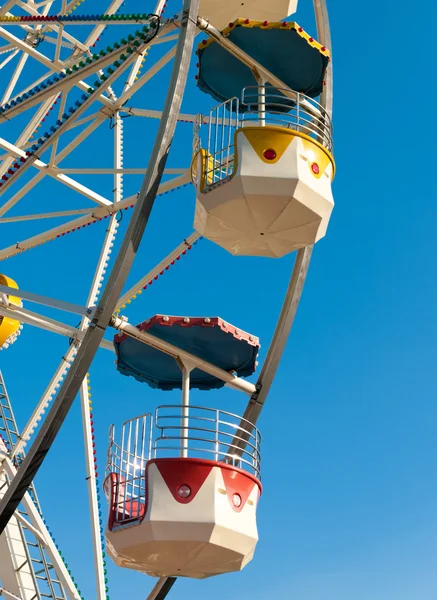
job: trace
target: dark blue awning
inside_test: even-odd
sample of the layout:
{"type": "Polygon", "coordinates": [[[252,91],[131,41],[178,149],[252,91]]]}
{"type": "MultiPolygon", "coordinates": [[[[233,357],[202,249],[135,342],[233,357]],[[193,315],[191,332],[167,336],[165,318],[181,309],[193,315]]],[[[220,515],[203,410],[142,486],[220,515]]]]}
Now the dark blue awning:
{"type": "MultiPolygon", "coordinates": [[[[293,90],[314,98],[321,94],[326,70],[329,60],[329,52],[308,35],[295,23],[272,23],[265,25],[257,20],[247,24],[244,20],[240,19],[222,33],[230,40],[282,81],[293,90]]],[[[252,71],[223,47],[213,40],[206,40],[198,47],[198,87],[219,102],[225,101],[235,97],[240,97],[243,87],[258,85],[252,71]]],[[[242,113],[246,110],[246,106],[240,106],[242,113]]]]}
{"type": "MultiPolygon", "coordinates": [[[[255,371],[257,354],[259,349],[259,339],[236,328],[219,318],[175,317],[167,317],[157,315],[138,326],[141,330],[176,346],[228,372],[234,372],[240,377],[247,377],[255,371]]],[[[117,370],[124,375],[132,376],[154,388],[165,390],[180,389],[182,385],[181,370],[173,357],[124,334],[117,334],[114,339],[117,356],[117,370]]],[[[209,390],[224,386],[224,381],[195,368],[191,373],[191,388],[209,390]]]]}

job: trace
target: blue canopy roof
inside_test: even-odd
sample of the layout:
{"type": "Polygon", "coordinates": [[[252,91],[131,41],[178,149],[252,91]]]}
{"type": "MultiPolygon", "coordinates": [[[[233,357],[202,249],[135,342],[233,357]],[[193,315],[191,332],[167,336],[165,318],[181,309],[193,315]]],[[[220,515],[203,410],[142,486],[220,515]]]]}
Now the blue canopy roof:
{"type": "MultiPolygon", "coordinates": [[[[329,60],[329,53],[295,23],[271,23],[266,25],[259,21],[249,22],[239,19],[222,33],[229,39],[277,77],[293,90],[314,98],[321,94],[326,70],[329,60]]],[[[214,40],[206,40],[199,45],[198,52],[199,71],[198,76],[198,87],[219,102],[225,101],[234,97],[240,97],[242,89],[248,86],[258,85],[250,69],[214,40]]],[[[244,112],[246,108],[240,105],[240,110],[244,112]]]]}
{"type": "MultiPolygon", "coordinates": [[[[259,339],[235,328],[219,318],[167,317],[156,315],[137,327],[156,337],[168,342],[228,372],[234,372],[241,377],[247,377],[255,371],[257,354],[259,349],[259,339]]],[[[180,389],[182,385],[182,374],[175,358],[133,338],[118,334],[114,339],[117,358],[117,369],[121,374],[135,377],[138,381],[146,383],[152,387],[164,390],[180,389]]],[[[209,390],[225,386],[223,381],[195,368],[191,373],[191,388],[209,390]]]]}

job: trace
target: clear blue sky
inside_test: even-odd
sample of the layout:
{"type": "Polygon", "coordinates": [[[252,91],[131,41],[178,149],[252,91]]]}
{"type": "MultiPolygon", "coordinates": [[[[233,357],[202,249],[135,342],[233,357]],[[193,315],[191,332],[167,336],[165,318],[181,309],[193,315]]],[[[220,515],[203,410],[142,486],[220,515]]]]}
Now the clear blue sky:
{"type": "MultiPolygon", "coordinates": [[[[334,190],[336,206],[326,239],[317,244],[302,302],[283,360],[259,425],[263,435],[263,495],[259,508],[259,544],[254,561],[240,574],[203,581],[179,581],[170,597],[218,600],[226,596],[254,600],[270,598],[297,600],[432,600],[437,597],[436,391],[435,244],[436,199],[433,100],[436,86],[433,82],[437,8],[431,0],[413,4],[404,0],[364,3],[331,0],[335,80],[335,153],[338,169],[334,190]]],[[[217,315],[261,337],[263,358],[277,318],[293,260],[236,259],[205,240],[126,312],[133,324],[156,313],[217,315]]],[[[86,598],[94,598],[79,406],[77,402],[36,481],[47,519],[86,598]]],[[[96,226],[3,263],[1,270],[19,281],[23,288],[83,304],[105,227],[96,226]]],[[[25,328],[20,340],[0,358],[19,423],[23,426],[66,348],[66,340],[25,328]]],[[[161,394],[116,373],[113,355],[101,350],[91,370],[100,471],[104,471],[108,428],[178,396],[161,394]]],[[[158,200],[129,283],[135,281],[190,233],[193,210],[193,189],[189,188],[158,200]]],[[[85,202],[60,185],[48,181],[33,190],[11,213],[41,212],[41,208],[87,206],[85,202]]],[[[154,122],[130,119],[126,121],[125,166],[144,166],[156,129],[154,122]]],[[[109,565],[110,599],[144,600],[153,585],[153,579],[109,565]]],[[[110,165],[112,152],[104,147],[110,131],[106,126],[63,164],[67,166],[110,165]]],[[[246,398],[233,391],[194,394],[196,402],[243,412],[246,398]]],[[[190,160],[190,125],[180,124],[168,166],[186,166],[190,160]]],[[[132,105],[161,108],[166,72],[132,105]]],[[[2,227],[2,247],[38,230],[38,223],[2,227]]],[[[191,77],[183,108],[188,111],[206,110],[213,104],[196,90],[191,77]]],[[[309,0],[302,0],[296,21],[315,34],[309,0]]],[[[125,10],[151,9],[151,3],[127,0],[125,10]]],[[[139,178],[126,179],[126,195],[139,189],[139,178]]],[[[96,11],[103,1],[87,0],[82,9],[96,11]]],[[[103,194],[110,194],[112,182],[104,177],[99,184],[103,194]]],[[[15,139],[18,130],[5,128],[1,135],[15,139]]],[[[171,0],[169,14],[176,11],[177,3],[171,0]]]]}

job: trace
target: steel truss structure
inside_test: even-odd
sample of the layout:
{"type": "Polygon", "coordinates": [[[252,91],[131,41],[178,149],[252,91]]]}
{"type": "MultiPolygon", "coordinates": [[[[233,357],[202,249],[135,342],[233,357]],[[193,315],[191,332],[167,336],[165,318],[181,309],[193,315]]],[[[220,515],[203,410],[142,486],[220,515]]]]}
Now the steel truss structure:
{"type": "MultiPolygon", "coordinates": [[[[124,0],[111,0],[103,19],[92,15],[82,21],[69,18],[78,4],[76,0],[49,0],[37,4],[32,0],[8,0],[0,9],[0,36],[5,43],[0,48],[0,70],[15,59],[18,64],[1,100],[0,121],[10,122],[26,110],[39,106],[14,143],[0,136],[0,195],[9,198],[0,205],[0,223],[31,221],[42,222],[53,217],[66,217],[67,221],[0,250],[1,261],[105,218],[109,221],[89,293],[83,306],[0,285],[0,315],[70,338],[71,343],[25,427],[19,434],[3,380],[0,375],[0,524],[0,534],[13,527],[19,532],[26,576],[36,593],[22,598],[80,598],[79,594],[62,561],[43,522],[32,482],[57,436],[78,392],[81,401],[98,600],[105,600],[107,595],[100,539],[101,531],[90,419],[87,373],[99,347],[114,352],[113,344],[104,339],[106,328],[113,328],[212,374],[249,397],[243,419],[255,425],[264,406],[294,321],[311,259],[312,246],[298,251],[275,333],[256,385],[238,378],[129,324],[120,312],[131,298],[199,240],[199,234],[192,233],[166,257],[127,291],[123,291],[156,198],[160,194],[182,187],[190,182],[189,168],[166,169],[166,164],[177,121],[196,123],[196,115],[180,113],[195,36],[203,31],[265,81],[294,93],[270,72],[227,39],[202,16],[199,0],[184,0],[180,13],[169,20],[162,16],[165,0],[159,0],[152,13],[115,18],[124,0]],[[47,176],[77,192],[92,204],[85,208],[16,216],[7,213],[47,176]],[[141,168],[125,168],[123,164],[123,117],[128,115],[158,119],[160,123],[148,164],[141,168]],[[111,168],[65,169],[59,164],[108,119],[113,127],[114,160],[111,168]],[[163,111],[130,105],[132,96],[172,61],[173,65],[163,111]],[[133,21],[140,31],[98,54],[93,54],[93,49],[105,28],[129,25],[133,21]],[[77,174],[111,174],[114,182],[113,197],[107,198],[75,180],[77,174]],[[105,284],[105,275],[117,230],[120,211],[133,207],[133,213],[112,270],[105,284]],[[77,329],[28,308],[28,303],[54,308],[78,315],[81,320],[77,329]],[[30,59],[47,68],[45,75],[17,94],[21,73],[30,59]],[[123,177],[143,173],[144,179],[140,193],[123,198],[123,177]],[[49,110],[58,110],[57,122],[46,135],[32,142],[31,138],[49,110]],[[141,69],[151,47],[167,43],[171,47],[141,75],[141,69]],[[73,26],[78,24],[89,24],[93,29],[85,41],[78,40],[73,26]],[[59,145],[64,135],[77,128],[81,132],[59,151],[59,145]],[[25,308],[8,303],[8,294],[12,292],[27,303],[25,308]],[[126,78],[122,93],[117,96],[112,87],[122,74],[126,78]],[[38,49],[43,40],[53,46],[52,57],[38,49]],[[27,171],[37,172],[23,185],[13,187],[27,171]],[[116,70],[107,68],[121,52],[125,57],[116,70]],[[16,8],[29,20],[12,19],[16,8]],[[68,110],[69,96],[76,99],[72,110],[68,110]],[[49,149],[50,157],[44,162],[40,156],[49,149]],[[49,20],[48,15],[56,9],[58,18],[49,20]],[[40,579],[50,591],[41,593],[40,579]],[[92,76],[99,77],[95,83],[85,82],[92,76]],[[91,106],[97,109],[88,115],[91,106]]],[[[332,48],[326,0],[313,0],[319,40],[326,48],[332,48]]],[[[148,599],[158,600],[166,598],[176,581],[175,577],[159,580],[148,599]]],[[[333,84],[331,61],[321,102],[328,115],[332,116],[333,84]]],[[[21,598],[13,592],[0,589],[0,593],[10,598],[21,598]]]]}

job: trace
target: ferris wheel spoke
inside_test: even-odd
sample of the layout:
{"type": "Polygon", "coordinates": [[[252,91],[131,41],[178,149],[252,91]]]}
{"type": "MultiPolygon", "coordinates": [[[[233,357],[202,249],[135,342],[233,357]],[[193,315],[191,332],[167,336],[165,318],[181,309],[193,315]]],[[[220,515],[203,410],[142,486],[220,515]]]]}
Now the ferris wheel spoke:
{"type": "MultiPolygon", "coordinates": [[[[58,167],[60,162],[66,158],[70,153],[78,147],[81,142],[89,137],[105,120],[105,115],[99,112],[85,119],[82,120],[82,125],[94,117],[94,119],[91,123],[54,157],[54,162],[58,167]]],[[[65,129],[65,133],[74,127],[80,125],[75,121],[70,124],[70,128],[65,129]]]]}
{"type": "Polygon", "coordinates": [[[90,408],[88,390],[88,380],[84,378],[80,390],[80,397],[82,417],[82,426],[85,450],[86,478],[89,498],[91,529],[95,569],[97,600],[107,600],[105,571],[103,561],[101,537],[102,533],[100,525],[100,514],[98,498],[98,484],[94,460],[93,437],[91,429],[92,414],[90,408]]]}
{"type": "MultiPolygon", "coordinates": [[[[92,539],[96,579],[97,600],[106,600],[106,582],[101,539],[102,533],[98,495],[98,483],[94,458],[95,453],[91,428],[92,420],[89,395],[89,376],[82,381],[80,392],[83,436],[85,448],[86,468],[90,513],[92,539]]],[[[100,255],[97,264],[87,301],[87,306],[93,306],[97,304],[106,271],[112,251],[113,244],[118,226],[117,215],[113,214],[106,232],[100,255]]],[[[113,135],[114,139],[114,169],[119,170],[123,165],[123,121],[117,112],[114,121],[113,135]]],[[[114,206],[121,202],[123,189],[123,176],[117,172],[114,176],[114,206]]],[[[86,331],[90,322],[88,318],[83,318],[79,327],[80,331],[86,331]]]]}
{"type": "Polygon", "coordinates": [[[4,68],[11,60],[15,58],[19,52],[19,50],[15,49],[14,48],[12,53],[12,49],[10,50],[6,50],[5,52],[1,52],[0,55],[5,53],[7,52],[11,52],[0,64],[0,70],[4,68]]]}
{"type": "MultiPolygon", "coordinates": [[[[94,44],[95,44],[98,38],[100,37],[107,27],[107,25],[99,25],[94,28],[86,40],[85,45],[88,49],[94,44]]],[[[104,14],[112,14],[116,13],[123,4],[124,0],[113,0],[108,8],[104,14]]]]}
{"type": "MultiPolygon", "coordinates": [[[[50,23],[43,22],[43,24],[36,25],[35,28],[25,25],[19,24],[20,27],[32,35],[39,33],[43,36],[46,31],[51,31],[57,34],[57,39],[61,39],[64,38],[72,43],[74,47],[86,52],[88,47],[79,40],[69,33],[65,31],[64,24],[50,23]]],[[[18,4],[32,16],[37,17],[44,16],[48,14],[53,3],[52,0],[44,5],[44,9],[41,14],[37,8],[29,4],[24,4],[18,1],[18,4]]]]}
{"type": "Polygon", "coordinates": [[[174,46],[162,57],[147,71],[135,82],[125,91],[121,94],[117,104],[120,107],[126,102],[140,89],[147,83],[174,58],[176,54],[176,50],[177,46],[174,46]]]}
{"type": "MultiPolygon", "coordinates": [[[[29,324],[36,325],[44,328],[42,322],[44,321],[45,328],[50,327],[56,333],[70,337],[74,339],[74,343],[69,348],[33,413],[23,432],[16,449],[13,454],[14,455],[22,449],[30,439],[49,404],[55,392],[70,366],[88,326],[89,322],[88,318],[83,317],[78,329],[72,328],[58,322],[55,324],[55,328],[39,315],[39,321],[31,320],[29,324]]],[[[111,219],[109,226],[106,231],[101,251],[87,300],[86,306],[93,306],[96,302],[100,293],[101,285],[108,263],[112,250],[113,241],[118,225],[115,215],[111,219]]],[[[114,351],[113,344],[107,340],[103,340],[100,345],[103,348],[114,351]]]]}
{"type": "MultiPolygon", "coordinates": [[[[71,43],[64,42],[61,37],[61,39],[59,42],[59,35],[57,38],[46,35],[45,34],[44,41],[52,44],[57,45],[59,44],[60,47],[59,52],[60,54],[60,49],[62,48],[66,48],[70,50],[74,50],[75,48],[74,44],[70,42],[71,43]]],[[[57,55],[57,48],[55,51],[55,60],[60,60],[59,54],[57,55]]]]}
{"type": "Polygon", "coordinates": [[[28,58],[27,54],[23,53],[20,57],[17,65],[12,76],[4,94],[1,101],[1,104],[5,104],[11,96],[28,58]]]}
{"type": "Polygon", "coordinates": [[[10,223],[26,221],[47,219],[51,218],[62,217],[87,214],[91,211],[88,207],[83,209],[78,209],[72,210],[43,213],[25,215],[12,217],[0,218],[0,223],[10,223]]]}
{"type": "Polygon", "coordinates": [[[30,138],[46,114],[53,106],[58,96],[54,96],[46,101],[38,110],[26,126],[15,143],[15,147],[24,151],[21,155],[16,152],[9,153],[9,158],[6,159],[0,169],[0,177],[2,177],[16,160],[20,155],[24,158],[26,147],[30,138]]]}
{"type": "Polygon", "coordinates": [[[199,0],[184,0],[185,17],[181,29],[171,80],[168,88],[164,113],[152,152],[148,170],[133,217],[130,222],[120,250],[98,306],[96,314],[81,345],[63,384],[44,422],[19,470],[0,503],[0,533],[3,532],[40,467],[56,436],[69,410],[99,346],[133,262],[140,242],[145,230],[152,207],[156,197],[175,129],[185,87],[196,29],[195,18],[198,13],[199,0]]]}
{"type": "Polygon", "coordinates": [[[7,0],[0,8],[0,15],[4,15],[8,12],[9,12],[11,8],[12,8],[17,4],[17,0],[7,0]]]}
{"type": "MultiPolygon", "coordinates": [[[[92,224],[106,217],[114,210],[122,210],[130,207],[133,208],[137,201],[139,195],[134,195],[120,201],[116,207],[112,202],[110,206],[91,208],[87,214],[82,217],[78,218],[36,235],[7,248],[0,250],[0,260],[4,260],[29,249],[55,239],[61,236],[92,224]]],[[[187,168],[187,172],[183,175],[177,176],[159,185],[158,195],[166,193],[190,183],[192,178],[190,172],[187,168]]]]}
{"type": "MultiPolygon", "coordinates": [[[[45,175],[48,175],[74,190],[80,193],[94,202],[102,206],[112,206],[112,202],[84,185],[63,174],[61,170],[54,170],[54,168],[38,159],[29,165],[40,169],[41,173],[35,177],[32,181],[26,184],[12,197],[0,207],[0,217],[5,214],[37,183],[43,179],[45,175]]],[[[25,157],[25,153],[17,147],[0,138],[0,147],[1,147],[18,156],[25,157]]]]}
{"type": "Polygon", "coordinates": [[[19,38],[12,34],[3,27],[0,27],[0,37],[12,44],[18,49],[23,51],[42,64],[51,70],[54,67],[53,62],[49,60],[46,56],[19,38]]]}
{"type": "Polygon", "coordinates": [[[78,332],[76,328],[57,320],[48,318],[44,315],[28,309],[17,307],[13,309],[6,307],[0,300],[0,314],[1,316],[13,319],[20,319],[20,322],[53,333],[70,338],[82,339],[84,333],[78,332]]]}
{"type": "Polygon", "coordinates": [[[162,273],[164,269],[168,269],[169,264],[177,259],[186,249],[191,247],[201,236],[197,232],[193,232],[180,244],[159,263],[126,292],[121,296],[116,305],[115,311],[118,311],[123,308],[136,294],[141,293],[142,289],[155,278],[162,273]]]}
{"type": "MultiPolygon", "coordinates": [[[[0,196],[11,186],[13,182],[31,167],[33,163],[39,160],[37,155],[32,153],[24,159],[24,161],[19,166],[2,185],[0,192],[0,196]]],[[[67,128],[67,120],[63,120],[54,130],[51,135],[47,134],[45,141],[43,138],[39,146],[38,153],[44,152],[47,149],[52,146],[56,139],[60,137],[67,128]]],[[[111,84],[118,78],[120,74],[126,70],[134,59],[134,56],[129,56],[118,69],[107,77],[102,83],[100,87],[100,93],[108,89],[111,84]]],[[[76,118],[84,113],[90,105],[94,103],[94,96],[89,93],[83,96],[83,101],[78,103],[78,108],[74,111],[76,118]]]]}
{"type": "MultiPolygon", "coordinates": [[[[60,120],[65,111],[68,96],[67,92],[61,95],[59,108],[58,113],[58,119],[60,120]]],[[[51,149],[49,164],[50,168],[54,166],[56,155],[58,148],[59,142],[59,138],[55,140],[55,141],[51,149]]]]}
{"type": "MultiPolygon", "coordinates": [[[[61,78],[56,82],[51,82],[47,88],[39,91],[29,97],[22,99],[20,103],[10,107],[7,111],[7,118],[10,119],[52,95],[72,88],[74,84],[87,93],[91,86],[85,82],[83,78],[95,73],[101,69],[110,65],[129,47],[129,43],[125,43],[104,56],[96,59],[87,65],[83,65],[77,73],[71,72],[67,77],[61,78]]],[[[12,42],[16,41],[18,48],[23,50],[38,60],[52,71],[59,73],[63,70],[65,64],[61,61],[51,61],[44,55],[0,27],[0,37],[3,31],[6,37],[11,36],[12,42]]],[[[135,58],[153,44],[156,37],[142,43],[144,50],[141,47],[132,52],[116,70],[116,76],[109,78],[114,82],[135,59],[135,58]]],[[[129,96],[125,96],[118,101],[112,100],[101,93],[111,85],[100,84],[97,98],[105,105],[115,109],[120,107],[129,96]]],[[[156,73],[147,76],[141,85],[135,87],[138,89],[156,73]]],[[[171,25],[166,23],[161,30],[165,31],[171,25]]],[[[162,64],[167,64],[174,54],[162,64]]]]}
{"type": "MultiPolygon", "coordinates": [[[[41,171],[36,175],[28,182],[23,186],[6,202],[0,207],[0,217],[7,213],[10,209],[14,206],[29,192],[44,178],[47,173],[41,171]]],[[[0,144],[1,146],[1,139],[0,144]]]]}
{"type": "Polygon", "coordinates": [[[147,600],[162,600],[167,597],[168,594],[176,581],[176,577],[161,577],[157,583],[150,594],[148,595],[147,600]]]}
{"type": "MultiPolygon", "coordinates": [[[[146,51],[140,56],[137,59],[132,67],[131,71],[123,89],[123,93],[125,93],[131,88],[134,83],[136,78],[148,52],[148,50],[144,50],[146,51]]],[[[162,11],[165,4],[166,0],[159,0],[156,6],[155,10],[155,14],[161,14],[162,11]]],[[[160,35],[161,39],[162,39],[162,34],[160,35]]]]}

